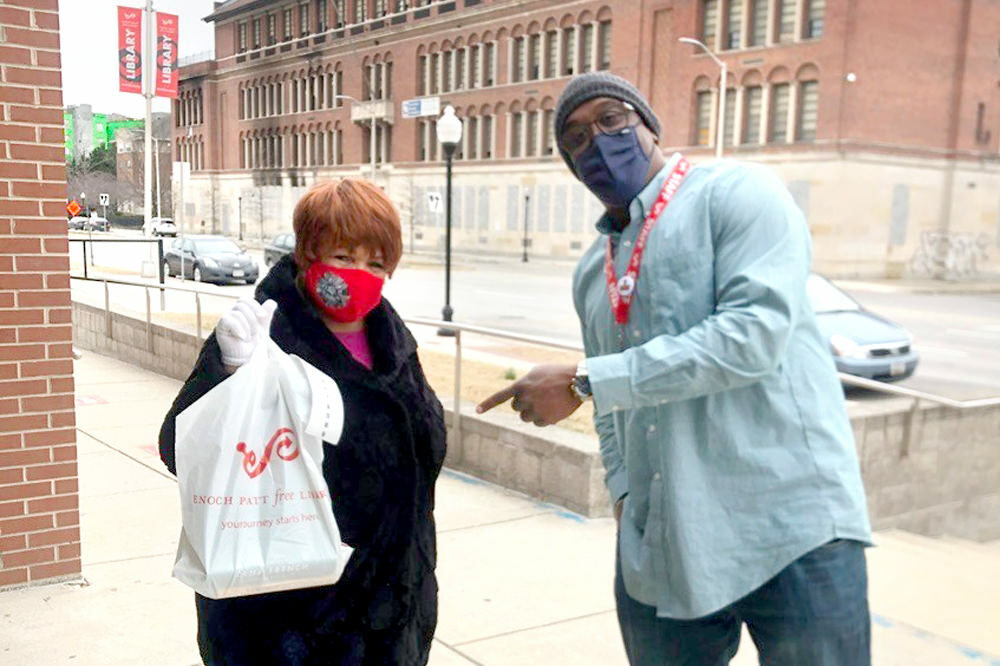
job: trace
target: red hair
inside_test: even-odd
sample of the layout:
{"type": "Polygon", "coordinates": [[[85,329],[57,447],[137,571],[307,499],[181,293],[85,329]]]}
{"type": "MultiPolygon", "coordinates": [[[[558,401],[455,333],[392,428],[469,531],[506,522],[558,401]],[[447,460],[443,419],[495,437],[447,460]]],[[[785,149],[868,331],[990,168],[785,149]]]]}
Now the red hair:
{"type": "Polygon", "coordinates": [[[365,246],[370,252],[380,251],[387,271],[391,274],[401,258],[403,247],[399,214],[395,207],[383,191],[368,180],[346,178],[315,184],[298,202],[293,212],[293,225],[296,241],[293,257],[300,270],[304,270],[314,262],[322,259],[338,248],[352,249],[365,246]]]}

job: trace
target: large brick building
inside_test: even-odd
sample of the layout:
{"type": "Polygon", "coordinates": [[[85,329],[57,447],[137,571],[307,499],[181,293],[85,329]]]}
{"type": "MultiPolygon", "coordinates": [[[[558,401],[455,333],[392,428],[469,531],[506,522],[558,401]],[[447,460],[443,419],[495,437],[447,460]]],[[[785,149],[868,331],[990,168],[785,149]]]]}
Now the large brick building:
{"type": "Polygon", "coordinates": [[[81,569],[69,266],[65,207],[66,184],[57,0],[1,0],[0,5],[0,67],[0,222],[0,588],[79,576],[81,569]]]}
{"type": "Polygon", "coordinates": [[[811,221],[817,269],[839,276],[924,274],[951,278],[997,269],[1000,238],[1000,91],[996,36],[1000,33],[1000,6],[993,0],[859,2],[855,0],[476,0],[228,0],[205,19],[215,25],[215,59],[183,67],[175,115],[175,157],[193,165],[182,218],[187,225],[256,237],[288,229],[294,202],[314,179],[371,173],[401,207],[409,247],[441,247],[444,217],[429,206],[428,194],[443,191],[444,169],[431,118],[403,118],[402,101],[433,97],[456,108],[466,131],[455,164],[454,243],[459,249],[517,253],[526,234],[535,252],[558,256],[576,255],[591,241],[598,204],[567,172],[553,146],[550,115],[560,92],[572,74],[604,68],[634,81],[650,100],[664,127],[660,143],[666,151],[681,150],[696,161],[714,159],[720,73],[712,57],[678,39],[687,36],[704,42],[728,67],[723,139],[725,155],[771,164],[782,176],[811,221]]]}

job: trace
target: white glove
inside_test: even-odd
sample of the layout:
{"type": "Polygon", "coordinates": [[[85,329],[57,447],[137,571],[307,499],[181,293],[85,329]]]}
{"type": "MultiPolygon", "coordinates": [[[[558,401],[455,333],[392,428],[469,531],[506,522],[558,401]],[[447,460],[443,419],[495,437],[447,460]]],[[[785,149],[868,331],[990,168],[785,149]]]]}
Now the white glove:
{"type": "Polygon", "coordinates": [[[216,327],[216,338],[220,348],[223,365],[237,368],[248,362],[253,352],[264,336],[269,335],[271,319],[278,304],[272,299],[261,304],[251,298],[241,298],[233,308],[221,318],[216,327]]]}

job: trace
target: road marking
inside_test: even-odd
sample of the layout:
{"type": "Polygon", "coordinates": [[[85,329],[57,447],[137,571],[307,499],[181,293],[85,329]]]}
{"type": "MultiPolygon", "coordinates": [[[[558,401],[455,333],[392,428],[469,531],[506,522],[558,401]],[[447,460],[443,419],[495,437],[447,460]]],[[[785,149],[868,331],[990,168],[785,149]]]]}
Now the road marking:
{"type": "Polygon", "coordinates": [[[919,352],[925,359],[929,357],[938,358],[948,358],[953,359],[968,358],[969,352],[942,347],[938,347],[922,345],[915,345],[915,350],[919,352]]]}
{"type": "Polygon", "coordinates": [[[947,334],[986,339],[993,339],[1000,336],[1000,330],[995,331],[989,330],[985,326],[981,329],[962,329],[950,328],[945,331],[947,334]]]}

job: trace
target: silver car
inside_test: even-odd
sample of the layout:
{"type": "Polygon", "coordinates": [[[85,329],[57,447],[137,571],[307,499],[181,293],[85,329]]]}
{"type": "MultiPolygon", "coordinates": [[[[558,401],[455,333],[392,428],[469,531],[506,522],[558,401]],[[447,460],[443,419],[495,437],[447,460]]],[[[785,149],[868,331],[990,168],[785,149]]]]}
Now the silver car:
{"type": "Polygon", "coordinates": [[[913,349],[911,334],[901,326],[867,310],[851,297],[823,277],[814,274],[809,277],[807,285],[808,295],[814,309],[819,328],[829,342],[838,372],[876,380],[895,381],[905,379],[914,373],[920,357],[913,349]]]}

